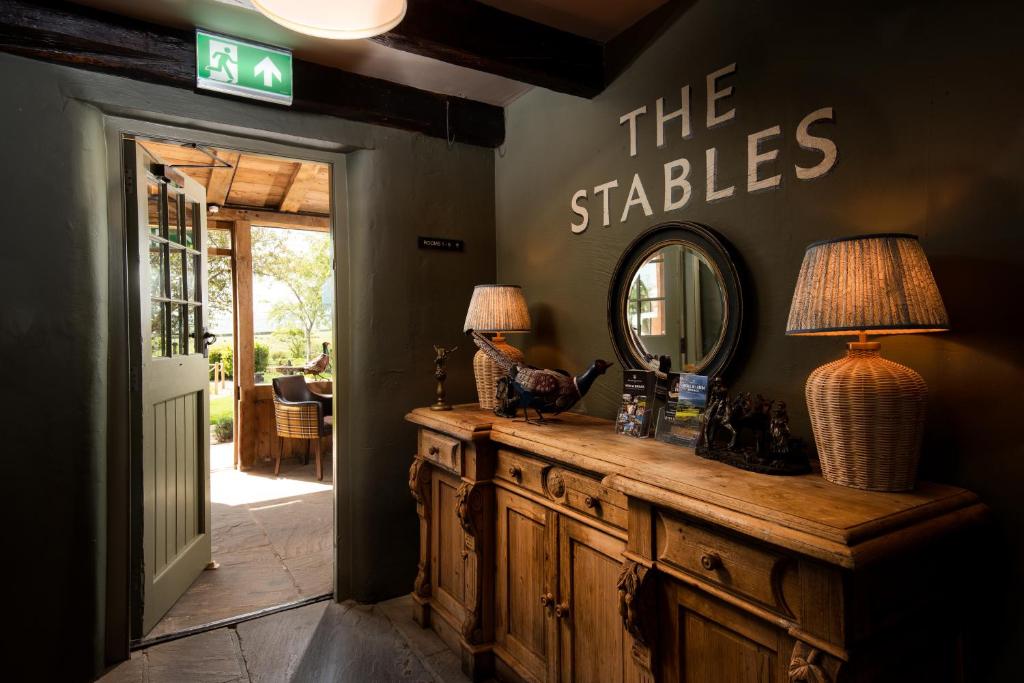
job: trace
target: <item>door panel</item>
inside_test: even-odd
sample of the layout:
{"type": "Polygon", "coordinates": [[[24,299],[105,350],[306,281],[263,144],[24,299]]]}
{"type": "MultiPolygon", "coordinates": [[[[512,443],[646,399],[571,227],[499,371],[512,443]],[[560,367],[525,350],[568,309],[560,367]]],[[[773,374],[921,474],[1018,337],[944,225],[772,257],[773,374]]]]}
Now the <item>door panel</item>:
{"type": "Polygon", "coordinates": [[[129,284],[133,337],[141,367],[139,448],[141,461],[140,493],[142,525],[140,583],[136,638],[147,634],[211,560],[209,481],[208,372],[205,333],[206,306],[205,191],[196,181],[157,165],[159,161],[132,140],[124,141],[129,234],[129,272],[135,276],[129,284]]]}
{"type": "Polygon", "coordinates": [[[631,642],[626,635],[618,608],[618,578],[622,568],[623,541],[566,517],[559,517],[559,603],[562,613],[559,623],[561,681],[580,683],[622,683],[635,680],[634,665],[629,649],[631,642]]]}
{"type": "Polygon", "coordinates": [[[529,500],[499,488],[496,492],[497,544],[496,556],[498,571],[496,585],[496,643],[539,682],[549,680],[549,669],[555,665],[554,651],[553,604],[555,582],[555,552],[557,525],[555,513],[529,500]],[[550,596],[544,604],[542,596],[550,596]]]}
{"type": "Polygon", "coordinates": [[[682,633],[684,680],[688,683],[770,683],[773,679],[771,671],[774,653],[755,642],[723,626],[710,621],[690,610],[682,614],[682,633]]]}
{"type": "Polygon", "coordinates": [[[457,515],[457,492],[462,482],[459,477],[435,469],[431,480],[434,509],[433,513],[431,579],[434,597],[449,614],[461,620],[465,612],[466,575],[465,534],[457,515]]]}
{"type": "Polygon", "coordinates": [[[661,658],[661,673],[658,680],[682,683],[771,683],[787,681],[788,657],[779,657],[780,652],[789,653],[793,643],[785,632],[746,613],[671,579],[663,578],[659,583],[660,604],[659,632],[660,652],[675,655],[661,658]]]}

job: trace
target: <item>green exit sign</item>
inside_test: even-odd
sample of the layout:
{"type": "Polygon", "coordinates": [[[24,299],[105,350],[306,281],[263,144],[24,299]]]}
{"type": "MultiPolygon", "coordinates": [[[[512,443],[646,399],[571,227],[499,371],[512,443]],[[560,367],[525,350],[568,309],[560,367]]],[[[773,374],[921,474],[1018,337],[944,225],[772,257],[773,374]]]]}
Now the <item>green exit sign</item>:
{"type": "Polygon", "coordinates": [[[197,87],[259,100],[291,105],[293,93],[292,56],[290,51],[247,42],[197,29],[196,34],[197,76],[197,87]]]}

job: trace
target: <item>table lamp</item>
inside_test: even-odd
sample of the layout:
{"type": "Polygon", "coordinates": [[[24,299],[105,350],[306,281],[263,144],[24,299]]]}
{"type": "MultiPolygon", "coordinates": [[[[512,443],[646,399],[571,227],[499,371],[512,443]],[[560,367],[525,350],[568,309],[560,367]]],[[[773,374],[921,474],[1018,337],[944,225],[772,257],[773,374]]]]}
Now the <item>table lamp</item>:
{"type": "MultiPolygon", "coordinates": [[[[517,363],[524,363],[524,357],[521,351],[508,344],[502,333],[509,332],[529,332],[531,324],[528,308],[520,286],[514,285],[477,285],[474,289],[464,325],[464,331],[473,330],[484,333],[496,333],[491,342],[517,363]]],[[[504,373],[499,366],[481,350],[475,354],[473,361],[479,403],[482,408],[493,409],[497,406],[496,394],[497,382],[504,373]]]]}
{"type": "Polygon", "coordinates": [[[786,330],[788,335],[858,335],[858,342],[849,343],[846,357],[819,367],[811,373],[806,382],[807,403],[824,479],[837,484],[876,491],[906,491],[914,488],[925,415],[927,388],[923,378],[914,370],[880,357],[880,343],[867,341],[867,335],[933,332],[949,330],[948,317],[925,254],[914,234],[872,234],[818,242],[808,245],[797,281],[786,330]]]}

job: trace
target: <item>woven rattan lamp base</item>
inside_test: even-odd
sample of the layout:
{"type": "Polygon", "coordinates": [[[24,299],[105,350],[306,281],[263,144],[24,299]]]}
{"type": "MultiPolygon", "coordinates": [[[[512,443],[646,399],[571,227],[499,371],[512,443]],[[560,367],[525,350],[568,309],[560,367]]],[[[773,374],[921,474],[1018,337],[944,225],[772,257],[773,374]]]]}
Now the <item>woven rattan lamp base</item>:
{"type": "Polygon", "coordinates": [[[856,488],[879,491],[906,491],[914,488],[926,407],[927,387],[922,377],[912,369],[879,357],[880,343],[852,343],[845,358],[823,365],[811,373],[806,384],[807,403],[824,478],[833,483],[856,488]]]}
{"type": "MultiPolygon", "coordinates": [[[[504,375],[504,371],[481,350],[474,355],[473,364],[479,403],[481,408],[494,410],[497,406],[496,392],[498,379],[504,375]]],[[[524,356],[522,352],[507,343],[503,335],[497,333],[491,343],[516,363],[520,364],[524,363],[524,356]]]]}

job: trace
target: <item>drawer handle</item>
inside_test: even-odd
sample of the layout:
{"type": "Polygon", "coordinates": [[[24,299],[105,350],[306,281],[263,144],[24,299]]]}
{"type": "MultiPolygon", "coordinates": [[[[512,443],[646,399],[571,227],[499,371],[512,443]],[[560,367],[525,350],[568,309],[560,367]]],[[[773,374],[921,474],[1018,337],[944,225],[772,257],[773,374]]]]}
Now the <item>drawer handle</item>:
{"type": "Polygon", "coordinates": [[[590,496],[585,496],[584,502],[586,507],[592,509],[596,509],[598,505],[598,500],[590,496]]]}
{"type": "Polygon", "coordinates": [[[551,593],[547,593],[540,596],[540,602],[542,606],[550,608],[554,601],[554,597],[551,593]]]}
{"type": "Polygon", "coordinates": [[[718,554],[712,553],[707,553],[702,555],[700,559],[701,565],[705,570],[710,571],[716,570],[722,568],[722,561],[718,554]]]}
{"type": "Polygon", "coordinates": [[[508,471],[511,478],[518,481],[522,478],[522,471],[520,466],[516,465],[513,465],[509,467],[508,471]]]}
{"type": "Polygon", "coordinates": [[[569,606],[568,602],[564,602],[555,606],[554,615],[559,619],[567,619],[569,616],[569,606]]]}
{"type": "Polygon", "coordinates": [[[435,446],[430,446],[428,450],[430,455],[437,455],[441,452],[440,451],[439,447],[435,446]]]}

